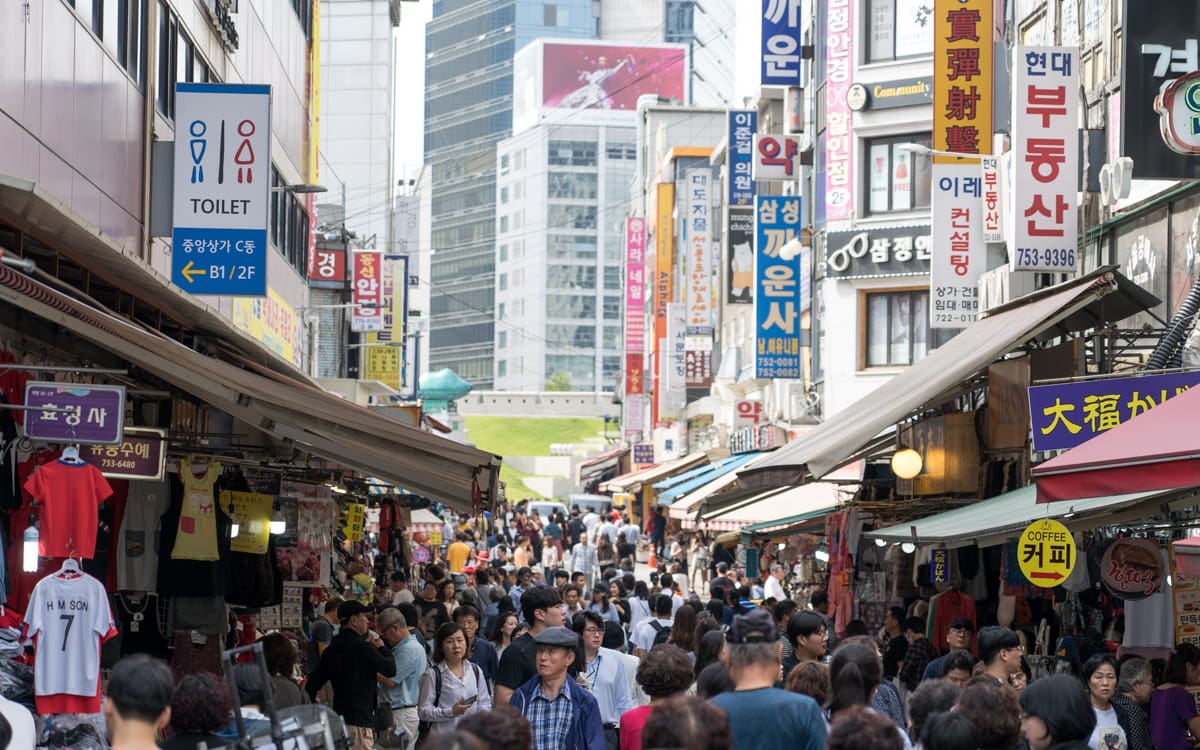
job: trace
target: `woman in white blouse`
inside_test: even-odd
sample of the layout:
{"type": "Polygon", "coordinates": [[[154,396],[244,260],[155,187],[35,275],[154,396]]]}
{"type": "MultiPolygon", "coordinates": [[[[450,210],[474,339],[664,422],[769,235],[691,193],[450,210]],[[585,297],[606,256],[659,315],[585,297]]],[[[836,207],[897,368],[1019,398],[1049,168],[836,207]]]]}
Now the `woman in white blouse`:
{"type": "Polygon", "coordinates": [[[418,716],[420,720],[430,722],[430,733],[453,731],[461,716],[470,713],[491,711],[492,706],[492,694],[481,669],[473,663],[466,660],[467,642],[463,629],[457,623],[446,623],[437,630],[433,655],[434,665],[426,670],[419,680],[418,716]]]}

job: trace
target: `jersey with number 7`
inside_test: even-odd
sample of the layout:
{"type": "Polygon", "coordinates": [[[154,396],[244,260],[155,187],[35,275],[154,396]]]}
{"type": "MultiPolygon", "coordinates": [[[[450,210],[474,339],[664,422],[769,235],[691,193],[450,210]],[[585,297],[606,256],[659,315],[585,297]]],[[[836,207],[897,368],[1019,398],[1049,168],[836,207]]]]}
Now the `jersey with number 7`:
{"type": "Polygon", "coordinates": [[[25,617],[30,638],[37,636],[34,676],[35,696],[59,695],[96,696],[98,690],[101,639],[114,628],[107,595],[103,583],[87,574],[65,579],[57,574],[46,577],[36,585],[30,598],[25,617]]]}

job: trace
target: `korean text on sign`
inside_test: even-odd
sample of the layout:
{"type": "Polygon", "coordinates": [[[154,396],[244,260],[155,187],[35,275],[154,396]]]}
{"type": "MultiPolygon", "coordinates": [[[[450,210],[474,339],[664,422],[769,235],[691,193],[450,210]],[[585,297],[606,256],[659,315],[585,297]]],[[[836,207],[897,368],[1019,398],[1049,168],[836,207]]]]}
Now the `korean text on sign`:
{"type": "Polygon", "coordinates": [[[933,165],[933,255],[931,263],[930,322],[932,328],[963,328],[974,322],[978,314],[978,279],[985,270],[986,252],[982,229],[982,182],[977,164],[938,164],[933,165]]]}
{"type": "Polygon", "coordinates": [[[765,86],[799,86],[801,53],[800,36],[802,16],[800,0],[762,0],[762,47],[761,84],[765,86]]]}
{"type": "Polygon", "coordinates": [[[1079,189],[1078,72],[1077,50],[1065,47],[1018,47],[1014,49],[1013,124],[1013,180],[1010,257],[1013,269],[1028,271],[1071,271],[1076,269],[1078,228],[1076,198],[1079,189]]]}
{"type": "Polygon", "coordinates": [[[1200,383],[1200,371],[1191,370],[1120,378],[1110,378],[1032,387],[1028,388],[1034,450],[1056,450],[1074,447],[1099,434],[1123,423],[1200,383]]]}
{"type": "Polygon", "coordinates": [[[626,219],[626,254],[625,337],[625,353],[641,355],[645,349],[645,318],[646,280],[646,224],[644,218],[633,217],[626,219]]]}
{"type": "Polygon", "coordinates": [[[383,302],[382,253],[375,251],[357,251],[353,254],[353,306],[350,330],[357,332],[375,332],[382,331],[384,327],[383,302]]]}
{"type": "Polygon", "coordinates": [[[24,434],[30,439],[79,444],[121,444],[124,433],[125,386],[79,385],[64,383],[29,381],[25,388],[24,434]]]}
{"type": "Polygon", "coordinates": [[[854,2],[850,0],[828,0],[827,6],[828,20],[826,54],[826,68],[827,72],[825,108],[826,126],[824,158],[824,192],[816,200],[824,200],[824,216],[829,221],[848,221],[851,217],[854,169],[852,165],[853,135],[853,114],[848,105],[846,94],[852,82],[851,70],[854,56],[853,44],[854,34],[854,2]]]}
{"type": "Polygon", "coordinates": [[[757,127],[757,110],[731,110],[728,114],[728,130],[729,156],[727,160],[729,173],[727,179],[729,190],[728,205],[733,206],[748,206],[752,204],[755,192],[751,166],[753,157],[753,142],[757,127]]]}
{"type": "Polygon", "coordinates": [[[1068,529],[1059,522],[1047,519],[1032,522],[1019,537],[1017,555],[1019,567],[1026,578],[1035,586],[1050,588],[1059,584],[1070,574],[1076,563],[1077,553],[1074,541],[1068,529]]]}
{"type": "Polygon", "coordinates": [[[789,241],[799,236],[802,225],[801,198],[792,196],[757,196],[756,201],[756,284],[755,303],[756,333],[755,378],[801,378],[803,374],[800,352],[800,322],[802,259],[800,252],[786,259],[781,252],[789,241]]]}

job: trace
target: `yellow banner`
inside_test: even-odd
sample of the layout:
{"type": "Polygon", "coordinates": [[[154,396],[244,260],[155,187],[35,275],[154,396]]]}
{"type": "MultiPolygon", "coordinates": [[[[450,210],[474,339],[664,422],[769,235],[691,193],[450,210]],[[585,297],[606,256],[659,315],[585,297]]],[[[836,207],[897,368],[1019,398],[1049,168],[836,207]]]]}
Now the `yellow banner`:
{"type": "Polygon", "coordinates": [[[234,326],[265,345],[270,350],[285,360],[299,365],[296,343],[297,327],[297,317],[294,309],[272,288],[268,287],[267,297],[251,298],[234,298],[233,303],[232,318],[234,326]]]}
{"type": "MultiPolygon", "coordinates": [[[[993,90],[993,0],[934,0],[934,40],[933,149],[958,153],[987,154],[992,153],[993,90]]],[[[957,158],[936,156],[935,163],[957,163],[957,158]]]]}
{"type": "Polygon", "coordinates": [[[343,529],[347,539],[352,542],[357,542],[362,540],[365,523],[365,516],[366,506],[362,504],[348,504],[346,512],[346,523],[343,529]]]}
{"type": "Polygon", "coordinates": [[[231,551],[252,554],[265,554],[268,549],[270,530],[269,526],[273,503],[273,498],[269,495],[253,493],[223,491],[220,495],[222,510],[236,518],[238,525],[238,535],[231,540],[231,551]]]}
{"type": "Polygon", "coordinates": [[[385,345],[365,346],[366,358],[364,379],[369,380],[377,380],[392,388],[399,390],[400,386],[402,348],[385,345]]]}

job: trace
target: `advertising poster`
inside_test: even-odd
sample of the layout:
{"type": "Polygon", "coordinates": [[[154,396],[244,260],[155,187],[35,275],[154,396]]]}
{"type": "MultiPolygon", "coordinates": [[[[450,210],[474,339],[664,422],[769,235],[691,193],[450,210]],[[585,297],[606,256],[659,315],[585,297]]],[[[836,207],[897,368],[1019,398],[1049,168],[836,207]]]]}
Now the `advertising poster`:
{"type": "Polygon", "coordinates": [[[546,43],[544,51],[543,78],[543,106],[548,108],[621,110],[634,112],[639,96],[652,94],[681,102],[686,101],[686,53],[683,48],[621,45],[586,45],[563,43],[546,43]]]}

